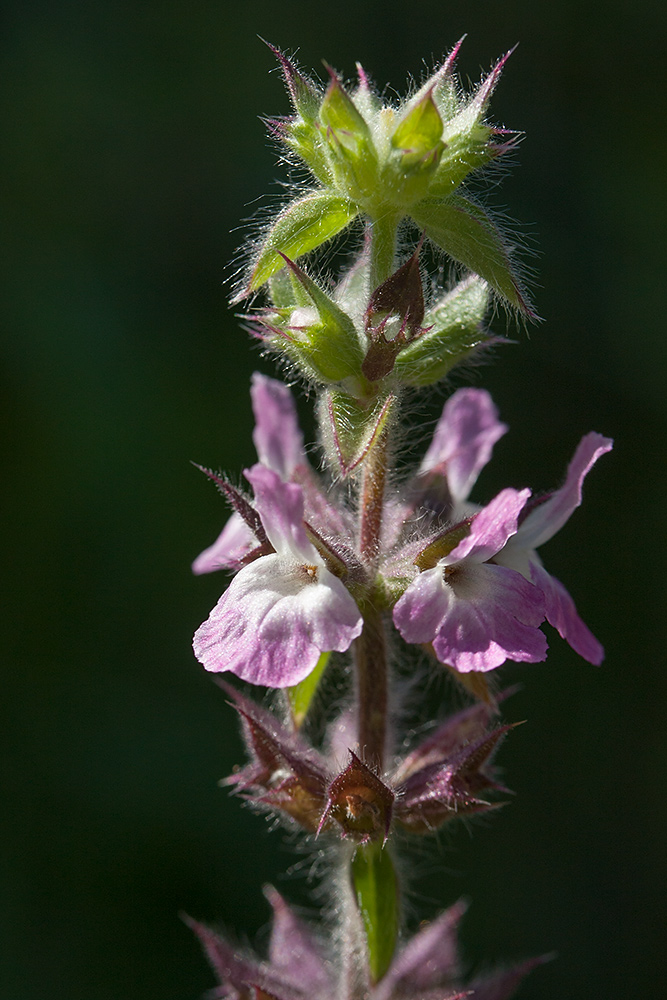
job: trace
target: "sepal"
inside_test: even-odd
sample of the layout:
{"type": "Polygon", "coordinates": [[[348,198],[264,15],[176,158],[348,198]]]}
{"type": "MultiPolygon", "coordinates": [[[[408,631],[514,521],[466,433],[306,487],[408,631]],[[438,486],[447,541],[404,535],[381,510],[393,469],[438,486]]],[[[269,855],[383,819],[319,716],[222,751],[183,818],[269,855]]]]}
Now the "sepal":
{"type": "Polygon", "coordinates": [[[218,681],[230,699],[230,703],[239,714],[243,735],[250,761],[223,782],[260,808],[281,812],[310,833],[319,829],[322,812],[327,801],[328,776],[324,762],[317,752],[306,745],[297,734],[289,732],[275,717],[223,681],[218,681]]]}
{"type": "Polygon", "coordinates": [[[235,512],[245,523],[257,540],[261,549],[257,554],[261,555],[273,552],[273,547],[269,541],[258,513],[252,505],[250,499],[244,492],[233,486],[229,480],[224,476],[194,462],[195,467],[205,474],[209,479],[213,481],[221,494],[227,501],[235,512]]]}
{"type": "MultiPolygon", "coordinates": [[[[469,739],[454,750],[446,750],[448,738],[462,723],[458,722],[440,733],[438,740],[430,739],[424,749],[413,754],[411,763],[402,770],[407,773],[400,787],[395,811],[397,821],[413,833],[426,834],[437,829],[448,820],[497,808],[499,804],[480,798],[480,793],[491,790],[507,791],[494,780],[488,770],[491,759],[500,742],[514,726],[506,725],[469,739]]],[[[486,706],[475,706],[474,718],[477,723],[484,717],[486,706]]]]}
{"type": "Polygon", "coordinates": [[[317,116],[321,100],[321,94],[299,71],[293,62],[275,46],[270,43],[266,42],[269,49],[279,61],[285,83],[295,111],[306,122],[313,122],[317,116]]]}
{"type": "Polygon", "coordinates": [[[378,160],[372,134],[368,124],[352,98],[346,91],[334,70],[327,66],[330,77],[330,82],[320,109],[319,122],[334,182],[340,193],[358,203],[377,198],[378,160]]]}
{"type": "Polygon", "coordinates": [[[323,829],[329,820],[334,819],[341,827],[343,837],[348,837],[361,843],[367,843],[380,840],[385,843],[389,833],[395,796],[393,791],[350,749],[350,763],[330,784],[327,791],[327,804],[321,818],[319,829],[323,829]]]}
{"type": "Polygon", "coordinates": [[[465,102],[457,101],[458,107],[454,111],[450,95],[447,103],[451,113],[446,117],[442,140],[445,148],[429,190],[429,194],[443,197],[452,193],[464,182],[468,175],[502,154],[510,146],[496,143],[492,139],[498,131],[484,122],[484,117],[491,95],[497,84],[504,66],[511,53],[512,49],[501,58],[480,85],[476,93],[465,102]]]}
{"type": "MultiPolygon", "coordinates": [[[[416,933],[396,955],[387,973],[377,988],[377,1000],[391,1000],[395,997],[413,998],[418,995],[435,996],[443,996],[442,991],[455,988],[460,974],[457,934],[459,923],[467,908],[461,900],[432,921],[423,923],[416,933]]],[[[453,1000],[448,991],[445,1000],[453,1000]]],[[[468,992],[460,993],[456,996],[466,996],[468,992]]]]}
{"type": "Polygon", "coordinates": [[[363,462],[370,450],[378,441],[390,418],[395,398],[393,394],[378,397],[374,403],[365,408],[358,403],[353,397],[341,391],[331,390],[325,396],[321,406],[320,423],[327,451],[333,455],[343,477],[347,476],[363,462]]]}
{"type": "Polygon", "coordinates": [[[424,331],[421,326],[424,316],[424,299],[419,264],[420,243],[414,254],[387,279],[376,288],[370,297],[365,317],[366,334],[370,344],[361,368],[363,375],[371,382],[377,382],[390,374],[401,351],[424,331]]]}
{"type": "MultiPolygon", "coordinates": [[[[288,357],[306,377],[320,383],[328,384],[359,376],[362,363],[362,354],[356,329],[350,317],[290,258],[280,253],[292,279],[293,297],[293,308],[285,307],[258,317],[261,326],[268,334],[267,338],[274,348],[288,357]]],[[[285,290],[280,288],[280,301],[287,301],[285,290]]]]}
{"type": "Polygon", "coordinates": [[[471,993],[475,1000],[509,1000],[514,997],[517,989],[525,977],[535,968],[552,960],[553,955],[544,955],[527,960],[509,968],[496,970],[488,974],[475,979],[471,984],[471,993]]]}

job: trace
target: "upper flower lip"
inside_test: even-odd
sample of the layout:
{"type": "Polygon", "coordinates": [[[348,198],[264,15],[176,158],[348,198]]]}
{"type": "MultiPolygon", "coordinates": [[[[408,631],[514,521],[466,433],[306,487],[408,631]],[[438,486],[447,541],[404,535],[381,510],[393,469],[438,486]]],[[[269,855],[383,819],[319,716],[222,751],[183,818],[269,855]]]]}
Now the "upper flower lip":
{"type": "Polygon", "coordinates": [[[450,553],[441,560],[442,566],[451,566],[466,560],[481,563],[488,561],[502,549],[510,537],[516,533],[520,514],[530,495],[530,490],[517,491],[511,488],[507,488],[499,493],[495,498],[472,519],[470,532],[450,553]]]}
{"type": "Polygon", "coordinates": [[[519,527],[516,541],[526,548],[538,548],[559,531],[582,501],[582,488],[584,479],[592,467],[601,456],[613,448],[613,440],[595,432],[591,432],[582,438],[568,467],[565,483],[529,511],[519,527]]]}

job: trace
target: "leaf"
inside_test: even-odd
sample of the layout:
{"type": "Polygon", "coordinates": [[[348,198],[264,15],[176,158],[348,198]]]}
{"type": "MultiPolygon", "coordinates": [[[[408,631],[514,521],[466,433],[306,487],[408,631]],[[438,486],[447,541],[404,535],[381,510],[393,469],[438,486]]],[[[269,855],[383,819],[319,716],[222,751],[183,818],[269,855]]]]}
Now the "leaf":
{"type": "Polygon", "coordinates": [[[316,248],[345,228],[358,215],[358,209],[353,203],[342,197],[318,190],[291,204],[280,214],[266,236],[255,263],[246,293],[255,291],[284,266],[283,254],[293,260],[316,248]]]}
{"type": "Polygon", "coordinates": [[[326,416],[323,422],[325,431],[332,442],[343,476],[349,475],[364,459],[373,445],[377,442],[388,421],[395,398],[391,395],[378,397],[374,404],[365,409],[352,397],[343,392],[331,390],[325,398],[326,416]]]}
{"type": "Polygon", "coordinates": [[[425,198],[411,208],[410,213],[413,219],[432,241],[454,259],[487,281],[501,297],[513,306],[530,315],[531,310],[517,278],[513,273],[511,255],[500,233],[483,210],[464,197],[453,195],[445,199],[425,198]]]}
{"type": "Polygon", "coordinates": [[[306,678],[296,685],[287,689],[288,697],[294,723],[297,730],[303,724],[316,691],[331,656],[331,652],[322,652],[314,669],[306,678]]]}
{"type": "Polygon", "coordinates": [[[352,862],[352,880],[367,940],[370,974],[374,983],[378,982],[390,966],[395,949],[399,924],[399,905],[396,875],[390,853],[376,842],[358,848],[352,862]]]}

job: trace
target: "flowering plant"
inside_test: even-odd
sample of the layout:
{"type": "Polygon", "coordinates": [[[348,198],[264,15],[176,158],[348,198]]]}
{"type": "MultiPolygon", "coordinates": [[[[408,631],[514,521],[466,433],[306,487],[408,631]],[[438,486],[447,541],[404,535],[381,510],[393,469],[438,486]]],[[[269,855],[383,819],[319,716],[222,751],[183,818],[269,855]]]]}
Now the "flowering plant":
{"type": "Polygon", "coordinates": [[[470,95],[463,94],[453,73],[458,44],[439,69],[401,106],[381,104],[361,67],[355,88],[348,89],[332,69],[326,90],[314,84],[276,49],[293,106],[292,117],[268,121],[285,154],[308,171],[309,181],[264,229],[234,300],[252,300],[251,330],[294,382],[303,381],[316,393],[320,446],[317,468],[309,461],[289,385],[257,373],[251,387],[257,462],[244,473],[249,489],[206,469],[233,511],[217,539],[194,562],[196,574],[225,569],[234,576],[194,639],[195,654],[206,670],[274,690],[271,708],[221,679],[239,719],[250,760],[226,781],[245,800],[301,832],[312,847],[320,837],[329,843],[328,889],[338,902],[329,945],[299,918],[272,888],[267,893],[275,917],[267,959],[259,959],[197,921],[192,921],[219,980],[218,997],[292,999],[303,997],[454,1000],[462,996],[504,1000],[540,959],[465,984],[457,958],[456,929],[464,909],[459,903],[409,938],[405,932],[398,850],[407,855],[411,838],[428,837],[449,821],[496,808],[503,789],[493,769],[494,752],[513,727],[498,718],[505,697],[492,678],[505,661],[538,662],[547,658],[547,623],[589,663],[600,664],[603,648],[581,619],[566,588],[546,570],[536,550],[559,530],[581,502],[584,478],[613,442],[594,432],[582,437],[560,487],[542,496],[509,486],[482,505],[468,499],[499,438],[507,431],[487,391],[463,387],[449,395],[422,461],[408,474],[399,463],[402,410],[407,395],[442,382],[456,366],[500,342],[484,322],[490,303],[499,301],[528,319],[535,318],[510,241],[465,187],[469,175],[491,166],[515,144],[515,134],[488,123],[488,104],[509,52],[470,95]],[[398,661],[409,661],[414,673],[445,669],[471,700],[464,709],[436,720],[431,734],[411,742],[404,731],[406,686],[396,682],[398,661]],[[324,279],[311,252],[349,229],[361,244],[335,283],[324,279]],[[450,258],[462,277],[447,289],[424,280],[423,241],[450,258]],[[321,682],[334,653],[350,682],[347,705],[328,701],[321,682]],[[311,721],[314,705],[326,722],[326,736],[316,741],[311,721]]]}

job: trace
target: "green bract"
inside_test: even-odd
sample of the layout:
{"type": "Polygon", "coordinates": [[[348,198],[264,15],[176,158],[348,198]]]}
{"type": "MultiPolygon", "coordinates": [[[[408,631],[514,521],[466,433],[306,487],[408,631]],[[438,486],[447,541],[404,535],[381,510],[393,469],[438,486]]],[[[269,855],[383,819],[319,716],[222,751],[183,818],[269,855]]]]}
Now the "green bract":
{"type": "Polygon", "coordinates": [[[528,313],[529,309],[517,278],[513,272],[510,254],[500,233],[483,210],[469,200],[458,195],[452,195],[445,199],[433,198],[425,199],[413,208],[413,219],[436,245],[446,250],[451,257],[486,280],[500,296],[512,305],[528,313]]]}

